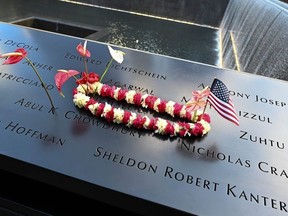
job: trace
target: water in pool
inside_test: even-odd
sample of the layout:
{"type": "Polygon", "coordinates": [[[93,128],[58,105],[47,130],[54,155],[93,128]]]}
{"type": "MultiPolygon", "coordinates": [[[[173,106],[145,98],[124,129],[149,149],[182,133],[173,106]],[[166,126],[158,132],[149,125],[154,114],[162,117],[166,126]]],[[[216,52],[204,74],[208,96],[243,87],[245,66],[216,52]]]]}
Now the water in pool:
{"type": "Polygon", "coordinates": [[[108,27],[110,33],[99,40],[103,42],[144,51],[175,57],[207,64],[219,66],[218,32],[218,29],[210,27],[177,22],[153,19],[153,21],[149,18],[141,17],[141,22],[120,20],[110,21],[105,23],[108,27]]]}

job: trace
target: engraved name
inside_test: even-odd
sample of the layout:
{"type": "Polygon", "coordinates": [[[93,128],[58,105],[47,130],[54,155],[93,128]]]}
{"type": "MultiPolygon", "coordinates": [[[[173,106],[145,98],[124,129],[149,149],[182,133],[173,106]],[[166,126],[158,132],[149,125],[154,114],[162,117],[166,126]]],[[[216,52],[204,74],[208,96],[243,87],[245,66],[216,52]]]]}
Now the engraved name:
{"type": "Polygon", "coordinates": [[[250,168],[251,166],[251,161],[248,159],[243,159],[239,157],[234,157],[231,155],[216,151],[212,149],[207,149],[203,147],[198,147],[189,143],[185,142],[185,140],[180,140],[179,138],[180,142],[180,148],[188,152],[195,154],[195,155],[209,159],[211,159],[229,163],[232,164],[247,168],[250,168]]]}
{"type": "Polygon", "coordinates": [[[139,69],[131,67],[124,66],[116,64],[111,64],[111,68],[113,68],[122,72],[126,72],[139,75],[141,76],[145,76],[150,78],[162,80],[166,80],[168,76],[160,74],[146,71],[142,69],[139,69]]]}
{"type": "MultiPolygon", "coordinates": [[[[134,169],[139,171],[153,174],[160,173],[163,178],[169,181],[174,181],[178,183],[182,183],[203,189],[207,191],[216,192],[220,191],[232,199],[237,199],[241,202],[247,202],[253,205],[257,205],[267,207],[276,210],[284,212],[288,212],[287,204],[283,200],[277,199],[271,196],[266,195],[257,193],[253,191],[248,191],[248,189],[244,189],[236,184],[228,183],[221,185],[219,182],[196,176],[186,170],[185,171],[171,166],[164,166],[162,169],[161,167],[143,160],[139,160],[131,157],[129,157],[103,149],[105,148],[100,146],[95,149],[97,150],[93,154],[94,157],[106,160],[126,167],[130,169],[134,169]]],[[[266,173],[270,173],[274,175],[283,176],[287,176],[284,170],[277,171],[279,170],[265,162],[259,162],[258,166],[261,171],[266,173]]]]}
{"type": "Polygon", "coordinates": [[[129,168],[133,168],[140,171],[149,173],[154,174],[161,172],[161,174],[164,178],[183,183],[201,188],[212,191],[217,191],[219,184],[218,182],[207,180],[209,179],[204,179],[200,177],[196,177],[189,173],[185,173],[170,166],[166,166],[163,170],[159,171],[161,168],[156,165],[143,160],[138,160],[134,158],[126,156],[106,150],[100,146],[96,147],[96,151],[93,155],[94,157],[106,160],[129,168]]]}
{"type": "MultiPolygon", "coordinates": [[[[37,62],[32,62],[33,66],[38,69],[38,68],[44,70],[52,71],[53,70],[53,66],[37,62]]],[[[30,65],[31,64],[27,61],[26,61],[22,64],[26,65],[30,65]]]]}
{"type": "Polygon", "coordinates": [[[285,169],[274,166],[276,165],[271,165],[266,162],[262,162],[264,161],[258,163],[258,169],[262,172],[273,175],[279,177],[283,177],[287,179],[288,179],[288,174],[286,173],[288,173],[285,169]]]}
{"type": "Polygon", "coordinates": [[[260,144],[265,146],[274,147],[283,150],[285,147],[285,143],[272,139],[261,136],[257,136],[250,133],[246,131],[242,130],[240,130],[240,134],[239,138],[246,141],[250,141],[251,142],[260,144]]]}
{"type": "Polygon", "coordinates": [[[266,98],[262,96],[257,95],[253,96],[252,96],[249,94],[236,92],[234,91],[229,91],[229,94],[232,96],[246,99],[250,99],[254,101],[253,102],[261,103],[275,106],[280,107],[286,107],[288,103],[284,101],[277,100],[269,98],[266,98]]]}
{"type": "Polygon", "coordinates": [[[103,159],[122,165],[126,166],[130,168],[135,168],[141,171],[151,172],[152,173],[156,173],[158,166],[144,161],[139,161],[131,157],[127,157],[122,155],[105,150],[104,149],[103,147],[97,147],[95,153],[92,155],[95,157],[103,159]]]}
{"type": "MultiPolygon", "coordinates": [[[[166,80],[167,78],[167,76],[162,74],[155,73],[146,71],[142,69],[139,69],[131,67],[121,65],[117,64],[111,64],[110,68],[114,68],[114,69],[122,72],[126,72],[134,74],[138,74],[138,75],[161,80],[166,80]]],[[[68,52],[64,56],[64,58],[71,59],[69,60],[83,61],[83,58],[80,56],[74,55],[68,52]]],[[[88,60],[86,57],[85,61],[88,63],[95,65],[101,65],[102,63],[102,61],[90,58],[88,60]]],[[[107,67],[109,63],[109,62],[104,66],[107,67]]]]}
{"type": "Polygon", "coordinates": [[[134,90],[138,92],[141,92],[143,94],[147,94],[154,95],[154,91],[153,90],[142,87],[129,84],[118,82],[113,82],[113,80],[111,80],[106,83],[109,83],[111,85],[113,85],[117,87],[126,89],[130,90],[134,90]]]}
{"type": "Polygon", "coordinates": [[[287,103],[282,101],[272,100],[274,99],[269,99],[262,97],[261,97],[257,95],[256,94],[255,101],[256,102],[258,102],[266,104],[273,105],[281,107],[283,107],[287,105],[287,103]]]}
{"type": "Polygon", "coordinates": [[[28,128],[15,122],[11,121],[10,123],[6,125],[5,130],[12,132],[18,135],[21,135],[29,137],[34,139],[39,140],[52,144],[61,145],[61,146],[65,144],[66,140],[66,139],[59,137],[40,131],[30,128],[28,128]]]}
{"type": "Polygon", "coordinates": [[[39,49],[39,48],[25,43],[23,42],[17,42],[12,40],[8,40],[3,43],[6,45],[8,45],[13,46],[19,48],[23,48],[27,50],[34,51],[38,51],[39,49]]]}
{"type": "MultiPolygon", "coordinates": [[[[40,81],[36,81],[31,79],[20,76],[12,75],[13,74],[4,73],[0,72],[0,78],[7,80],[12,81],[26,85],[38,87],[42,87],[42,85],[40,81]]],[[[52,90],[54,87],[54,85],[49,84],[45,84],[47,89],[48,90],[52,90]]]]}
{"type": "Polygon", "coordinates": [[[237,185],[227,184],[226,190],[226,194],[227,196],[236,198],[249,202],[274,209],[281,210],[279,211],[287,212],[287,206],[285,202],[278,200],[277,200],[273,198],[269,198],[268,196],[254,193],[245,191],[245,190],[239,188],[237,185]]]}
{"type": "Polygon", "coordinates": [[[120,125],[116,125],[108,122],[99,120],[98,118],[94,118],[89,116],[82,115],[78,115],[75,111],[67,111],[64,115],[65,118],[69,120],[76,121],[74,122],[85,124],[104,129],[108,129],[121,134],[126,135],[130,135],[130,136],[139,138],[142,136],[142,132],[136,129],[128,128],[124,126],[120,125]]]}
{"type": "Polygon", "coordinates": [[[178,170],[176,170],[170,166],[167,166],[165,169],[164,173],[164,177],[175,180],[179,182],[183,182],[188,184],[191,185],[195,185],[196,187],[200,187],[204,189],[215,191],[217,191],[217,189],[219,185],[219,183],[205,179],[203,179],[199,177],[195,177],[190,174],[188,174],[178,170]]]}
{"type": "MultiPolygon", "coordinates": [[[[72,54],[68,52],[68,53],[65,54],[64,57],[65,58],[72,60],[74,60],[78,61],[83,62],[83,60],[84,60],[82,56],[72,54]]],[[[103,63],[99,60],[98,60],[91,58],[85,58],[85,61],[88,63],[95,65],[100,65],[103,63]]]]}
{"type": "Polygon", "coordinates": [[[265,123],[272,124],[272,122],[271,118],[267,116],[263,116],[253,113],[251,113],[243,111],[239,111],[238,113],[239,117],[241,117],[255,121],[259,121],[265,123]]]}
{"type": "Polygon", "coordinates": [[[43,111],[43,108],[44,106],[40,104],[33,102],[29,101],[29,100],[27,101],[23,98],[19,100],[14,103],[15,105],[19,105],[25,108],[29,108],[30,109],[39,111],[43,111]]]}

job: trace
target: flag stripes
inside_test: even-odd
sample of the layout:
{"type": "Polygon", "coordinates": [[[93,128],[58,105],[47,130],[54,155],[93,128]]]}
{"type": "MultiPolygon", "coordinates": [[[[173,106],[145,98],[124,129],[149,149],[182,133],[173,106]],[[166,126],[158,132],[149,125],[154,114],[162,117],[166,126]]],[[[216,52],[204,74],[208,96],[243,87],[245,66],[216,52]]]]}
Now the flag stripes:
{"type": "Polygon", "coordinates": [[[210,89],[210,93],[208,96],[207,100],[218,113],[224,118],[236,124],[237,125],[239,125],[239,120],[236,114],[236,112],[233,104],[230,98],[228,89],[225,85],[224,83],[217,79],[214,79],[214,80],[210,89]]]}

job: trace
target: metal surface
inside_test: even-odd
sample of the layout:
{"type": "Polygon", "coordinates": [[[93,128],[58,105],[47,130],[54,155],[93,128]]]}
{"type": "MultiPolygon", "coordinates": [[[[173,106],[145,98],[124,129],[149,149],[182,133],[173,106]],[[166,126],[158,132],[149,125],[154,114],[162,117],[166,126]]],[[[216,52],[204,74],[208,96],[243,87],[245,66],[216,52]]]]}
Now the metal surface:
{"type": "MultiPolygon", "coordinates": [[[[230,70],[226,70],[210,66],[159,55],[154,55],[130,49],[118,48],[126,53],[124,61],[121,65],[114,64],[103,81],[142,89],[142,92],[153,93],[161,98],[184,103],[191,95],[191,91],[203,86],[210,86],[215,76],[223,81],[230,89],[231,97],[238,112],[240,123],[239,128],[222,118],[212,108],[207,110],[212,119],[212,129],[209,134],[201,139],[186,139],[155,136],[151,133],[107,123],[100,119],[94,118],[85,112],[76,108],[72,101],[72,90],[75,86],[74,80],[69,80],[63,88],[65,99],[59,95],[54,84],[54,79],[57,69],[68,69],[83,70],[83,63],[80,59],[75,48],[83,39],[54,34],[9,24],[0,23],[0,53],[10,52],[20,47],[26,48],[29,56],[39,70],[49,88],[57,109],[57,115],[51,114],[49,102],[42,88],[37,85],[37,78],[25,61],[14,65],[0,65],[0,99],[1,103],[0,132],[1,141],[0,148],[1,169],[23,175],[98,200],[146,215],[166,212],[186,213],[194,215],[256,215],[287,215],[288,206],[287,180],[288,166],[286,162],[287,150],[287,95],[278,93],[287,91],[287,82],[230,70]]],[[[93,55],[88,63],[89,71],[95,71],[101,74],[110,58],[106,44],[89,41],[88,48],[93,55]]]]}

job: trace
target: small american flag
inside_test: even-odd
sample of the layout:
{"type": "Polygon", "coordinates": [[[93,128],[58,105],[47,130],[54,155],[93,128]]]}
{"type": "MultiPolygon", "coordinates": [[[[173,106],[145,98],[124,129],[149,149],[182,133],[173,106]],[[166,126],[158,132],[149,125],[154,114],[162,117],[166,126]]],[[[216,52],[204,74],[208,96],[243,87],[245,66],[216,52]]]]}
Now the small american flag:
{"type": "Polygon", "coordinates": [[[239,126],[239,120],[237,116],[235,111],[234,106],[230,98],[228,89],[225,84],[221,81],[215,78],[210,89],[210,93],[208,96],[207,100],[218,113],[223,117],[239,126]]]}

